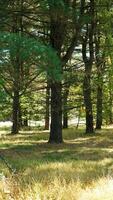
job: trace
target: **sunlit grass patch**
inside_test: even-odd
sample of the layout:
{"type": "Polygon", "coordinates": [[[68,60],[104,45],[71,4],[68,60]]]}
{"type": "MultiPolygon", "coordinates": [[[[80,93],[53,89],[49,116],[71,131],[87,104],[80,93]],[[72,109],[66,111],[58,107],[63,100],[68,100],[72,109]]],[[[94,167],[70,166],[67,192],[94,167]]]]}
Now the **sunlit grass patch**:
{"type": "Polygon", "coordinates": [[[63,177],[58,176],[51,180],[44,179],[41,183],[32,178],[30,183],[28,182],[22,182],[21,179],[21,175],[20,177],[16,177],[10,178],[3,183],[6,187],[4,191],[1,186],[1,199],[11,199],[11,196],[13,200],[69,200],[67,199],[74,200],[113,200],[113,179],[110,177],[103,177],[93,182],[88,186],[84,187],[81,184],[80,180],[79,180],[75,182],[74,181],[73,179],[67,182],[63,177]]]}
{"type": "Polygon", "coordinates": [[[80,200],[113,200],[113,178],[109,177],[105,178],[100,179],[96,182],[89,188],[85,188],[87,189],[81,191],[81,194],[79,198],[77,199],[80,200]]]}
{"type": "MultiPolygon", "coordinates": [[[[57,144],[47,144],[49,133],[45,131],[41,131],[37,130],[35,132],[30,130],[22,131],[17,135],[12,136],[6,131],[1,138],[0,145],[0,152],[15,171],[15,174],[12,175],[5,163],[0,159],[0,173],[3,173],[7,179],[7,183],[9,188],[9,194],[5,194],[5,192],[1,189],[1,200],[4,199],[9,200],[10,195],[15,200],[57,200],[102,200],[106,197],[106,200],[112,200],[111,196],[104,195],[103,188],[106,192],[107,185],[112,184],[113,170],[113,135],[111,129],[105,129],[100,132],[96,131],[95,135],[84,135],[84,129],[77,130],[73,128],[63,131],[64,143],[59,145],[57,144]],[[97,190],[102,191],[97,195],[97,190]]],[[[0,182],[1,188],[3,188],[3,181],[0,182]]],[[[113,195],[110,190],[109,195],[113,195]]]]}

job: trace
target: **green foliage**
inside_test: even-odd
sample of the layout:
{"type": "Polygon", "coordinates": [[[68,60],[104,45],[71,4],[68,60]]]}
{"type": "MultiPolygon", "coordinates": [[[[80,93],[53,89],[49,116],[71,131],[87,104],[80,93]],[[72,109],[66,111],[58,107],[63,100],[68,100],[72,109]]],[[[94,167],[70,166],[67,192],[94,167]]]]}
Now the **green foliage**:
{"type": "Polygon", "coordinates": [[[56,0],[58,1],[54,0],[47,0],[50,7],[58,9],[59,7],[59,9],[64,8],[65,8],[65,4],[66,5],[64,1],[65,0],[56,0]]]}
{"type": "Polygon", "coordinates": [[[0,64],[2,68],[4,64],[5,65],[10,62],[10,66],[16,68],[18,68],[18,65],[17,60],[20,60],[20,62],[24,62],[26,67],[28,68],[28,65],[30,68],[33,64],[34,65],[37,67],[37,72],[39,73],[46,72],[51,79],[57,81],[60,79],[61,79],[61,66],[60,61],[58,57],[56,52],[49,46],[44,45],[43,43],[37,40],[29,38],[29,37],[22,36],[18,34],[10,33],[0,33],[0,44],[1,42],[0,51],[0,64]]]}
{"type": "Polygon", "coordinates": [[[3,89],[1,85],[0,87],[0,120],[10,119],[11,115],[11,100],[7,94],[3,89]]]}
{"type": "Polygon", "coordinates": [[[29,120],[37,120],[35,121],[42,120],[44,117],[45,110],[44,104],[45,106],[45,96],[44,92],[36,92],[38,93],[34,92],[28,92],[27,94],[21,97],[21,106],[22,118],[25,119],[27,118],[29,120]]]}

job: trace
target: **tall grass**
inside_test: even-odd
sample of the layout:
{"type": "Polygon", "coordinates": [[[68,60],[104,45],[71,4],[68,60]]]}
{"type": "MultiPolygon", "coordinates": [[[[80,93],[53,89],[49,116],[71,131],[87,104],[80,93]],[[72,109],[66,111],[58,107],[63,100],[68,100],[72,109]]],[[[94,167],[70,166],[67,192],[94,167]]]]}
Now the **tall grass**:
{"type": "Polygon", "coordinates": [[[5,163],[1,159],[0,164],[0,200],[113,200],[113,142],[113,138],[112,129],[105,129],[102,131],[97,133],[93,136],[87,136],[83,134],[85,130],[81,129],[82,130],[69,129],[64,132],[65,143],[60,145],[53,145],[47,144],[48,132],[38,131],[37,132],[27,131],[21,132],[20,135],[13,136],[3,133],[0,143],[1,148],[0,152],[11,166],[14,169],[16,169],[15,173],[11,173],[8,169],[5,163]]]}
{"type": "Polygon", "coordinates": [[[6,179],[4,183],[2,179],[0,189],[1,193],[0,194],[0,199],[3,200],[54,200],[69,200],[67,199],[74,200],[113,200],[113,179],[110,177],[105,177],[98,179],[98,181],[93,182],[89,185],[82,185],[80,180],[76,181],[76,182],[72,179],[68,182],[62,177],[57,177],[57,175],[54,179],[50,180],[46,177],[42,183],[40,183],[34,179],[30,176],[29,179],[31,179],[30,185],[29,183],[23,182],[25,180],[21,180],[21,176],[17,178],[15,178],[15,177],[7,179],[6,179]]]}

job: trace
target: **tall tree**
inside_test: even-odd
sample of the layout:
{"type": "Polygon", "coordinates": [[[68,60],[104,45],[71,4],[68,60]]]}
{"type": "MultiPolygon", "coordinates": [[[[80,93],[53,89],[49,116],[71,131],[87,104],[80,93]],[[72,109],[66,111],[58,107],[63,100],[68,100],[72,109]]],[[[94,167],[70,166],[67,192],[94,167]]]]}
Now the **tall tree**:
{"type": "Polygon", "coordinates": [[[89,5],[87,11],[87,17],[89,17],[89,22],[87,23],[86,24],[85,30],[85,34],[82,38],[82,54],[85,67],[85,72],[83,86],[84,102],[85,106],[86,118],[86,133],[92,133],[94,132],[93,123],[93,115],[92,106],[91,91],[92,93],[91,84],[91,78],[92,70],[94,59],[94,36],[95,26],[94,22],[95,12],[95,2],[94,0],[90,0],[89,5]]]}
{"type": "MultiPolygon", "coordinates": [[[[82,20],[83,16],[82,15],[82,11],[84,4],[85,0],[82,0],[79,2],[67,0],[51,1],[49,0],[48,3],[49,7],[50,21],[50,42],[52,46],[56,51],[58,56],[61,61],[62,67],[61,72],[63,75],[63,68],[70,59],[76,46],[78,41],[78,37],[82,26],[82,20]],[[68,35],[67,34],[69,30],[70,20],[72,24],[72,34],[68,35]],[[70,40],[67,46],[66,39],[70,40]],[[77,13],[79,14],[77,17],[77,13]]],[[[62,134],[62,82],[60,81],[58,82],[51,82],[51,122],[50,135],[49,142],[52,143],[60,143],[63,141],[62,134]]]]}
{"type": "Polygon", "coordinates": [[[105,64],[104,51],[102,56],[101,52],[102,50],[100,48],[100,36],[98,35],[95,42],[95,46],[96,60],[97,76],[97,95],[96,110],[96,129],[101,129],[102,123],[102,119],[103,103],[103,80],[105,64]]]}

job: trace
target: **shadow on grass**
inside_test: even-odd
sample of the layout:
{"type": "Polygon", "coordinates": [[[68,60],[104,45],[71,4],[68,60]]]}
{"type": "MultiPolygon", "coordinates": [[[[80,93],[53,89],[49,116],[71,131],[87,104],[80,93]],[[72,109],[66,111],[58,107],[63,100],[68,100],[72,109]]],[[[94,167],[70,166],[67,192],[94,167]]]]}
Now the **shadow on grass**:
{"type": "Polygon", "coordinates": [[[69,141],[63,144],[57,145],[52,145],[45,142],[41,142],[33,144],[28,144],[24,145],[22,144],[16,145],[12,147],[6,147],[6,149],[1,149],[0,152],[3,156],[7,158],[15,167],[16,165],[17,170],[24,170],[28,167],[34,165],[32,164],[39,165],[43,163],[62,162],[82,161],[94,161],[96,162],[101,161],[105,159],[113,159],[113,151],[111,147],[111,142],[110,144],[110,148],[103,147],[99,146],[100,144],[93,143],[96,145],[90,145],[92,141],[92,140],[88,138],[84,143],[84,139],[82,142],[78,140],[76,144],[76,142],[72,143],[72,140],[70,143],[69,141]]]}
{"type": "MultiPolygon", "coordinates": [[[[30,181],[31,176],[39,182],[48,177],[48,179],[53,179],[53,177],[57,177],[61,176],[65,178],[67,181],[73,179],[80,179],[87,182],[89,180],[97,179],[102,176],[112,172],[113,166],[113,137],[112,130],[104,130],[95,134],[94,136],[88,135],[83,136],[83,130],[80,130],[80,135],[78,130],[76,133],[75,130],[66,130],[64,133],[65,143],[57,145],[53,144],[48,144],[47,141],[49,134],[45,132],[29,133],[24,132],[19,135],[13,136],[9,135],[2,138],[0,154],[4,156],[12,167],[17,170],[17,173],[21,173],[27,181],[30,181]]],[[[1,171],[3,171],[3,166],[6,168],[5,164],[0,160],[1,171]]]]}
{"type": "Polygon", "coordinates": [[[13,168],[16,168],[17,172],[17,174],[21,174],[22,178],[22,181],[26,182],[26,187],[28,183],[29,184],[31,185],[34,180],[38,183],[52,182],[55,178],[65,179],[66,182],[70,182],[71,180],[76,181],[80,180],[80,181],[83,185],[87,183],[91,184],[91,182],[97,180],[101,177],[109,175],[113,175],[113,152],[109,153],[107,150],[103,149],[88,148],[84,147],[83,149],[79,148],[74,144],[64,144],[59,146],[55,145],[55,146],[47,144],[48,143],[41,143],[38,145],[32,145],[28,147],[28,146],[24,145],[11,148],[7,150],[2,150],[2,154],[6,157],[13,168]]]}

